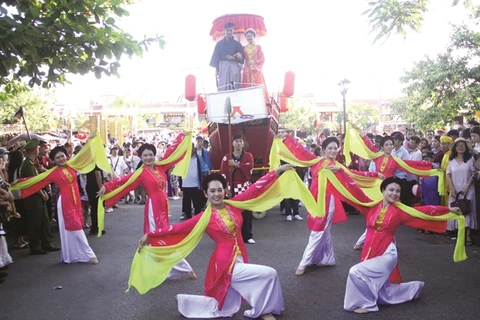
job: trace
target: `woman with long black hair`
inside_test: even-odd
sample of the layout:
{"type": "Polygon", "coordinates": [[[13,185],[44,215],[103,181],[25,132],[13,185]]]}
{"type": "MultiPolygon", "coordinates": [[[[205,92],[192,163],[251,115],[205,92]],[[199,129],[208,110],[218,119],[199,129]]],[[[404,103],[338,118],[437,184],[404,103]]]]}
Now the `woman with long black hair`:
{"type": "MultiPolygon", "coordinates": [[[[471,201],[471,212],[466,214],[466,240],[465,244],[468,246],[472,245],[470,230],[478,228],[476,212],[476,206],[475,189],[473,183],[475,179],[476,171],[473,165],[474,161],[471,151],[472,147],[471,143],[463,138],[457,138],[450,146],[451,153],[449,157],[449,162],[446,171],[446,178],[450,189],[449,204],[456,200],[457,196],[467,199],[471,201]]],[[[452,231],[456,230],[458,227],[455,221],[449,221],[447,225],[447,230],[452,231]]]]}

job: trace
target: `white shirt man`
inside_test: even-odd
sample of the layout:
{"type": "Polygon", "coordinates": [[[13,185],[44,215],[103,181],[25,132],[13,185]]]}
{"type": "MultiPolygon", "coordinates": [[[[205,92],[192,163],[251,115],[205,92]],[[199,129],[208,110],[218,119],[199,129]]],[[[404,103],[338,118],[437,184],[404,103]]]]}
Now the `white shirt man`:
{"type": "Polygon", "coordinates": [[[115,175],[115,177],[119,177],[124,175],[128,170],[128,167],[125,162],[123,157],[118,155],[119,146],[113,146],[111,150],[111,154],[109,158],[110,164],[115,175]]]}
{"type": "MultiPolygon", "coordinates": [[[[421,160],[423,159],[422,154],[420,150],[418,150],[418,147],[420,143],[420,138],[416,136],[414,136],[410,138],[409,149],[411,150],[406,158],[408,160],[421,160]]],[[[417,175],[411,174],[407,174],[407,181],[417,181],[418,179],[417,175]]]]}

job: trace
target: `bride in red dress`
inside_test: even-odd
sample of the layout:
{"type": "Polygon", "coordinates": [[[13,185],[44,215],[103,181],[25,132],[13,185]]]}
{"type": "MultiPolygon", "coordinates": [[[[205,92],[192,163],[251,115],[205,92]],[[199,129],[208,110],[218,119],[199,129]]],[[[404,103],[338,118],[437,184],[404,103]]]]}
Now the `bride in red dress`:
{"type": "Polygon", "coordinates": [[[249,43],[242,48],[244,48],[245,64],[243,69],[242,84],[242,88],[250,87],[258,85],[264,85],[265,97],[268,98],[268,91],[267,91],[263,74],[262,69],[265,60],[262,48],[261,46],[256,44],[254,40],[255,40],[256,34],[255,30],[249,28],[245,32],[245,37],[249,43]]]}

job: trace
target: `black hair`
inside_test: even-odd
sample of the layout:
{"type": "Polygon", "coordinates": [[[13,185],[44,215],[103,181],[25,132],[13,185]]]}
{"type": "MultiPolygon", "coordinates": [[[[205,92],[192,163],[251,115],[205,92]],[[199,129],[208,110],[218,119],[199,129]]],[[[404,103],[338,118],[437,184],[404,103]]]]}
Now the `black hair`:
{"type": "Polygon", "coordinates": [[[458,130],[454,129],[450,130],[449,130],[446,135],[449,136],[453,136],[451,135],[458,137],[460,136],[460,134],[458,130]]]}
{"type": "MultiPolygon", "coordinates": [[[[141,158],[142,153],[147,150],[151,150],[155,156],[157,151],[154,145],[150,144],[143,144],[138,148],[137,153],[138,157],[141,158]]],[[[142,160],[141,162],[140,160],[139,162],[136,169],[139,169],[143,164],[142,160]]]]}
{"type": "Polygon", "coordinates": [[[227,189],[227,182],[224,176],[220,174],[216,173],[213,173],[209,174],[202,179],[202,190],[206,193],[208,189],[209,185],[210,182],[215,181],[219,181],[224,189],[227,189]]]}
{"type": "Polygon", "coordinates": [[[383,149],[383,147],[387,141],[391,141],[393,145],[394,141],[393,137],[389,136],[384,136],[380,141],[380,145],[383,149]]]}
{"type": "Polygon", "coordinates": [[[464,143],[465,145],[466,150],[463,156],[464,163],[465,163],[472,158],[472,154],[467,144],[467,142],[462,140],[463,141],[460,141],[454,142],[449,159],[450,161],[454,159],[458,156],[458,152],[456,150],[456,145],[459,143],[464,143]]]}
{"type": "Polygon", "coordinates": [[[438,141],[439,143],[440,141],[441,136],[440,135],[436,135],[432,138],[438,141]]]}
{"type": "Polygon", "coordinates": [[[334,137],[329,137],[323,141],[322,144],[322,149],[325,150],[330,143],[335,142],[338,148],[340,144],[338,139],[334,137]]]}
{"type": "Polygon", "coordinates": [[[421,140],[418,136],[413,136],[409,139],[412,141],[417,142],[415,143],[419,144],[421,140]]]}
{"type": "Polygon", "coordinates": [[[143,152],[147,150],[148,150],[152,151],[155,156],[157,153],[157,151],[154,145],[150,144],[144,144],[138,149],[137,153],[140,158],[141,158],[143,152]]]}
{"type": "Polygon", "coordinates": [[[471,130],[469,129],[464,129],[461,133],[461,137],[468,140],[469,139],[471,138],[471,130]]]}
{"type": "Polygon", "coordinates": [[[423,159],[428,158],[434,159],[435,157],[433,152],[431,151],[427,151],[429,152],[424,152],[426,153],[422,154],[422,157],[423,159]]]}
{"type": "Polygon", "coordinates": [[[14,177],[15,172],[20,169],[21,166],[24,158],[23,152],[20,150],[14,150],[9,153],[8,174],[8,176],[10,180],[10,182],[12,182],[14,177]]]}
{"type": "Polygon", "coordinates": [[[402,142],[404,141],[404,135],[400,133],[394,133],[396,134],[392,135],[392,137],[394,140],[398,140],[402,142]]]}
{"type": "Polygon", "coordinates": [[[233,135],[232,140],[233,141],[238,140],[236,139],[240,139],[245,140],[245,139],[244,135],[240,133],[237,133],[233,135]]]}
{"type": "Polygon", "coordinates": [[[60,152],[64,153],[67,157],[67,152],[65,148],[62,146],[57,146],[50,151],[49,156],[50,160],[54,161],[55,156],[60,152]]]}
{"type": "Polygon", "coordinates": [[[389,184],[393,183],[397,183],[400,187],[401,189],[403,185],[404,184],[402,179],[398,178],[394,176],[393,177],[385,178],[387,179],[383,180],[380,186],[380,191],[383,192],[389,184]]]}
{"type": "Polygon", "coordinates": [[[480,135],[480,127],[476,126],[472,127],[470,130],[470,134],[474,133],[480,135]]]}

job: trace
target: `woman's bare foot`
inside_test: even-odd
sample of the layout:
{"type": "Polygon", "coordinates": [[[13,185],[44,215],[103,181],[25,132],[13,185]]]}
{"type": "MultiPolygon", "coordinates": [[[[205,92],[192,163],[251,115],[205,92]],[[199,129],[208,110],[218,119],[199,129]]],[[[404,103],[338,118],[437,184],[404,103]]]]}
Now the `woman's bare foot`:
{"type": "Polygon", "coordinates": [[[370,312],[371,311],[362,308],[358,308],[356,309],[352,312],[359,314],[365,314],[370,312]]]}
{"type": "Polygon", "coordinates": [[[190,279],[195,280],[198,278],[194,271],[193,270],[187,273],[187,274],[190,279]]]}
{"type": "Polygon", "coordinates": [[[271,314],[266,314],[268,315],[263,315],[262,314],[261,319],[266,320],[276,320],[276,318],[271,314]]]}
{"type": "Polygon", "coordinates": [[[95,257],[96,258],[91,258],[90,261],[92,264],[98,264],[99,262],[97,258],[95,257]]]}

